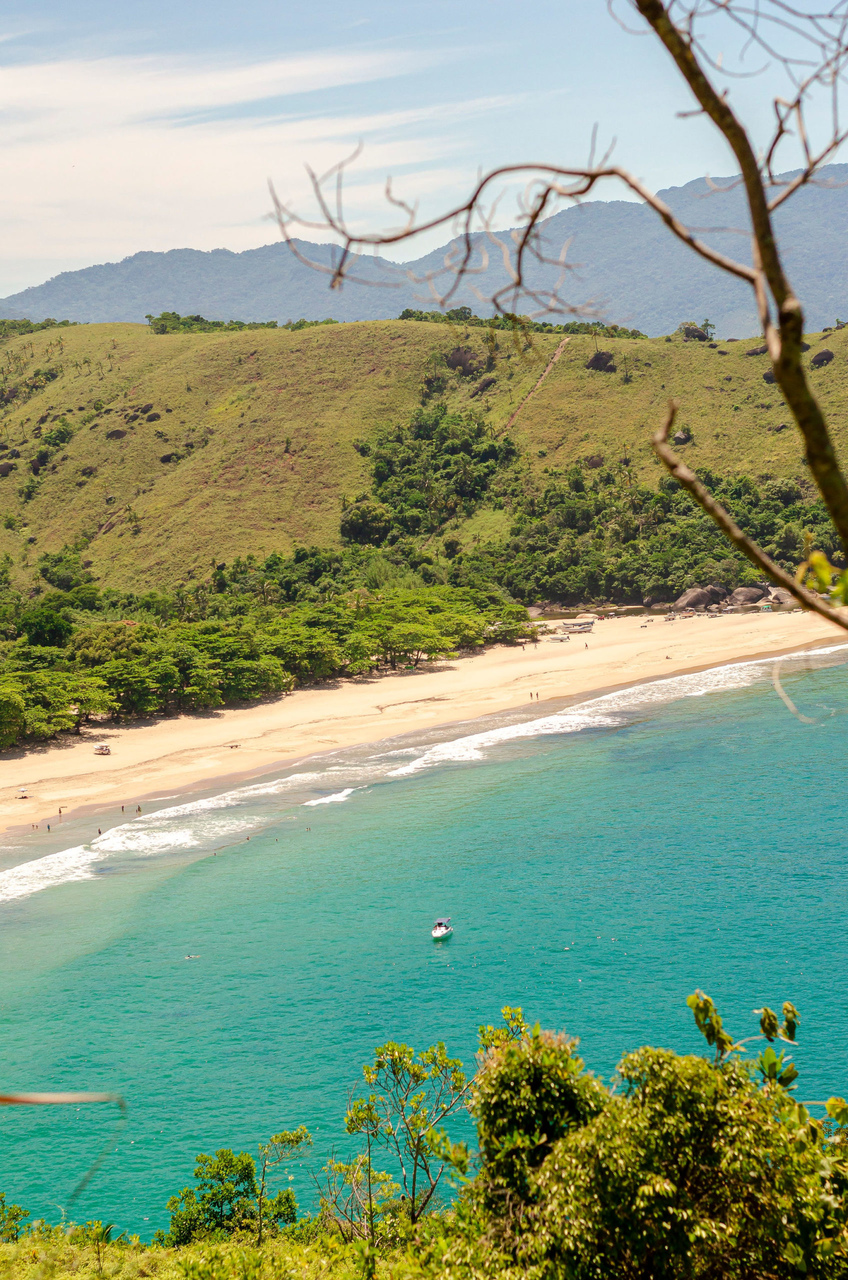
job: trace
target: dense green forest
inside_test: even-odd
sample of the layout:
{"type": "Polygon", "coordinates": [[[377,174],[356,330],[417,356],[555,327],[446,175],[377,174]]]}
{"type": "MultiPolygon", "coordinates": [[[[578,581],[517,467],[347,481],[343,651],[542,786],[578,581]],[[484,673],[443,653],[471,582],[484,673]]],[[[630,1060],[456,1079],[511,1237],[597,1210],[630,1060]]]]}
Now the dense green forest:
{"type": "Polygon", "coordinates": [[[793,1004],[759,1010],[759,1034],[736,1041],[708,996],[698,990],[687,1001],[710,1052],[704,1057],[645,1047],[624,1055],[609,1083],[587,1069],[574,1038],[529,1026],[518,1007],[503,1009],[504,1024],[479,1028],[478,1070],[470,1080],[441,1042],[419,1053],[398,1041],[379,1045],[342,1117],[348,1143],[312,1172],[313,1212],[301,1217],[287,1176],[298,1167],[305,1188],[312,1138],[306,1125],[259,1140],[256,1155],[224,1148],[197,1156],[193,1182],[168,1199],[169,1227],[155,1235],[152,1249],[99,1220],[76,1226],[27,1225],[28,1210],[0,1199],[0,1265],[13,1280],[46,1275],[170,1275],[210,1280],[322,1275],[480,1280],[493,1275],[538,1280],[760,1280],[806,1276],[837,1280],[848,1268],[848,1105],[841,1097],[814,1104],[824,1115],[817,1119],[794,1095],[798,1072],[789,1055],[801,1019],[793,1004]],[[469,1116],[477,1130],[474,1149],[465,1144],[469,1116]]]}
{"type": "MultiPolygon", "coordinates": [[[[567,605],[608,601],[623,603],[672,602],[688,585],[713,581],[729,589],[756,580],[755,571],[671,478],[661,479],[656,490],[636,480],[626,455],[610,464],[593,456],[565,472],[549,467],[543,489],[530,485],[516,443],[507,435],[495,439],[473,414],[450,414],[441,402],[417,410],[410,424],[379,434],[373,444],[363,445],[372,461],[373,488],[342,514],[342,531],[348,540],[384,546],[430,577],[440,573],[450,585],[484,587],[495,584],[521,602],[554,601],[567,605]],[[509,533],[501,539],[463,543],[447,528],[452,518],[472,515],[484,503],[509,512],[509,533]],[[423,535],[419,547],[409,544],[409,535],[423,535]]],[[[823,502],[812,498],[813,486],[783,479],[757,484],[747,476],[724,478],[703,470],[700,476],[731,511],[742,527],[787,569],[794,569],[809,543],[839,561],[840,550],[823,502]]]]}
{"type": "Polygon", "coordinates": [[[359,578],[384,582],[380,590],[321,592],[319,584],[335,564],[319,552],[286,560],[273,557],[260,566],[245,562],[218,569],[210,584],[199,584],[191,591],[139,596],[100,589],[86,579],[77,556],[45,557],[41,571],[58,586],[29,602],[8,591],[0,607],[3,640],[0,644],[0,743],[7,746],[22,737],[46,738],[104,714],[126,717],[205,709],[289,691],[297,685],[417,663],[422,660],[533,634],[524,610],[499,592],[445,586],[421,587],[419,579],[378,558],[361,557],[359,578]]]}

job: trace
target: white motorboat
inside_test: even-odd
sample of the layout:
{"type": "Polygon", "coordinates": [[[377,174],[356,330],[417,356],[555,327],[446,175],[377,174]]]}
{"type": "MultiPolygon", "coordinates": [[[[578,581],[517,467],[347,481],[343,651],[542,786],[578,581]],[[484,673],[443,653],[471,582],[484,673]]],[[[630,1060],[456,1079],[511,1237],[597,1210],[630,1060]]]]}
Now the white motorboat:
{"type": "Polygon", "coordinates": [[[431,932],[431,936],[436,940],[442,939],[451,935],[453,931],[450,918],[438,918],[435,923],[431,932]]]}

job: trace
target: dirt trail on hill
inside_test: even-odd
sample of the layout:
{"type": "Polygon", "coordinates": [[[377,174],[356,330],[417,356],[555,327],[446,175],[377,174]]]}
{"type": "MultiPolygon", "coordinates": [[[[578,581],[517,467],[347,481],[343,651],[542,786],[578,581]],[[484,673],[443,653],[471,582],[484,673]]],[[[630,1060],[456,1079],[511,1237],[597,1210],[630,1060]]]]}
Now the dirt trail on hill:
{"type": "Polygon", "coordinates": [[[506,431],[511,427],[519,414],[528,401],[539,389],[560,357],[566,344],[570,341],[570,337],[566,336],[562,340],[537,381],[520,403],[509,419],[504,429],[506,431]]]}

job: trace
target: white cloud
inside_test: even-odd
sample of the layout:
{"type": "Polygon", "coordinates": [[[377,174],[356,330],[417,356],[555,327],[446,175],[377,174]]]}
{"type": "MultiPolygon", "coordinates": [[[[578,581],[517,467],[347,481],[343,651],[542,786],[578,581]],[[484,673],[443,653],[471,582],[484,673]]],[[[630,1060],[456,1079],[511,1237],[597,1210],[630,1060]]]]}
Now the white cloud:
{"type": "Polygon", "coordinates": [[[365,155],[350,179],[359,221],[389,221],[382,198],[382,174],[402,171],[404,188],[413,197],[450,198],[473,173],[458,162],[464,146],[462,119],[503,109],[512,100],[502,97],[413,109],[394,79],[433,64],[430,53],[332,53],[247,64],[191,65],[171,59],[113,58],[62,61],[6,68],[0,80],[0,219],[4,258],[17,260],[20,270],[0,278],[0,296],[40,280],[44,262],[110,261],[141,249],[252,247],[274,238],[275,230],[265,217],[270,205],[266,183],[271,176],[280,193],[306,207],[309,193],[304,164],[320,171],[337,162],[360,137],[366,141],[365,155]],[[378,110],[333,115],[321,101],[292,101],[294,95],[380,81],[378,110]],[[27,278],[27,261],[35,275],[27,278]]]}

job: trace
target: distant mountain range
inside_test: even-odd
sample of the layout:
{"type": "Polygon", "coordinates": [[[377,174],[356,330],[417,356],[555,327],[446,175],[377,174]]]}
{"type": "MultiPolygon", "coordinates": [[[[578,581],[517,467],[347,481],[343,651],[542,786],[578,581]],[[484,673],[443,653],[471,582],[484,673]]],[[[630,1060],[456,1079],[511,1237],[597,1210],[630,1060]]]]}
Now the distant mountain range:
{"type": "MultiPolygon", "coordinates": [[[[396,317],[406,307],[433,309],[426,286],[410,281],[440,268],[449,245],[401,266],[376,258],[361,258],[355,272],[372,286],[347,282],[342,290],[329,291],[328,276],[299,262],[283,243],[246,251],[177,249],[166,252],[140,252],[123,260],[65,273],[0,301],[0,317],[40,319],[49,316],[85,322],[143,321],[146,314],[170,310],[214,319],[271,320],[334,318],[347,321],[396,317]]],[[[749,290],[744,284],[715,270],[676,241],[646,205],[623,201],[594,201],[559,212],[545,224],[546,244],[555,255],[567,241],[572,272],[563,290],[572,304],[593,305],[607,320],[638,328],[652,336],[673,330],[682,321],[712,319],[722,337],[745,337],[759,330],[749,290]]],[[[802,189],[776,215],[776,225],[790,275],[803,301],[809,330],[816,331],[848,311],[848,164],[824,168],[819,185],[802,189]]],[[[728,177],[712,180],[726,191],[712,192],[703,178],[658,193],[688,225],[705,228],[704,240],[748,260],[743,193],[728,177]]],[[[490,251],[484,269],[480,236],[477,247],[479,273],[451,304],[467,303],[480,315],[492,313],[486,301],[505,279],[500,253],[490,251]]],[[[559,271],[536,264],[528,274],[532,286],[551,287],[559,271]]],[[[304,254],[327,266],[337,251],[330,245],[301,244],[304,254]]]]}

